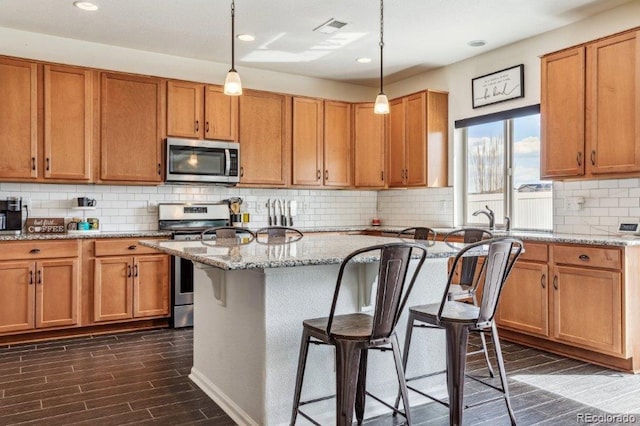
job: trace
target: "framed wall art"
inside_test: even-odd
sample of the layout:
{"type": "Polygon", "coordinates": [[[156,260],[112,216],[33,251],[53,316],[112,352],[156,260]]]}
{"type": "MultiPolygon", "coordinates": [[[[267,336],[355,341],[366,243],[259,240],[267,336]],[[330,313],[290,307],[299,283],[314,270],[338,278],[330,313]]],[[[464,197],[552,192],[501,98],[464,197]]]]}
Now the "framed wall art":
{"type": "Polygon", "coordinates": [[[472,79],[472,104],[473,108],[481,107],[518,98],[524,97],[524,65],[520,64],[510,68],[505,69],[478,77],[472,79]]]}

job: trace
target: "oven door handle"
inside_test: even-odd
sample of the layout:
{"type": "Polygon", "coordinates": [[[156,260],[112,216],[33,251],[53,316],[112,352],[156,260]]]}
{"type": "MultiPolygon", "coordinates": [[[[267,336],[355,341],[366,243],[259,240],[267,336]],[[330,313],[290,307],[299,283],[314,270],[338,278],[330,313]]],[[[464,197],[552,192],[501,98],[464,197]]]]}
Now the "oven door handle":
{"type": "Polygon", "coordinates": [[[226,148],[225,149],[225,171],[224,175],[227,176],[231,175],[230,174],[231,162],[230,153],[230,149],[226,148]]]}

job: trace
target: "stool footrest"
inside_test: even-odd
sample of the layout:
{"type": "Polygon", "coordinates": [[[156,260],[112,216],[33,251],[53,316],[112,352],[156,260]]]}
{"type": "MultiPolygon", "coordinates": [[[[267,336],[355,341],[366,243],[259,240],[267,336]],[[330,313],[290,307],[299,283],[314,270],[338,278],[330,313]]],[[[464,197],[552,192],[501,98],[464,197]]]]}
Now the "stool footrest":
{"type": "MultiPolygon", "coordinates": [[[[394,417],[396,415],[395,414],[399,414],[405,417],[406,418],[407,417],[405,412],[401,411],[397,408],[389,404],[376,396],[365,390],[366,395],[367,395],[374,399],[385,406],[394,411],[394,417]]],[[[406,411],[407,407],[405,407],[406,411]]]]}
{"type": "Polygon", "coordinates": [[[320,402],[326,400],[331,399],[336,397],[335,393],[334,395],[331,395],[317,398],[309,400],[304,401],[300,401],[299,404],[301,406],[313,403],[320,402]]]}
{"type": "Polygon", "coordinates": [[[406,383],[407,382],[415,380],[417,380],[430,377],[441,374],[446,373],[446,370],[442,370],[440,371],[439,371],[422,375],[409,378],[405,378],[406,383]]]}
{"type": "Polygon", "coordinates": [[[501,396],[497,396],[499,397],[496,397],[485,400],[472,404],[465,404],[465,409],[474,407],[478,406],[495,401],[502,399],[504,398],[501,396]]]}
{"type": "Polygon", "coordinates": [[[323,425],[317,422],[309,416],[303,412],[299,409],[298,410],[298,414],[302,416],[312,423],[317,426],[321,426],[323,425]]]}
{"type": "Polygon", "coordinates": [[[433,396],[422,391],[411,386],[407,385],[407,388],[423,396],[441,404],[446,407],[449,407],[449,404],[433,396]]]}

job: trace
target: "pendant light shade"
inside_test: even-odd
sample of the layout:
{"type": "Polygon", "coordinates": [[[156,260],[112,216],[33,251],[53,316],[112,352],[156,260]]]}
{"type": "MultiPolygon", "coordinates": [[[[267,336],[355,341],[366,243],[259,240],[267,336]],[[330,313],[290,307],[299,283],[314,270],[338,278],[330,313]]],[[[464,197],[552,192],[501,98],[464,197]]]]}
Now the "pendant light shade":
{"type": "Polygon", "coordinates": [[[242,94],[242,86],[240,77],[238,73],[235,69],[235,0],[232,0],[231,7],[231,49],[232,55],[231,68],[228,73],[225,80],[224,89],[224,94],[232,96],[237,96],[242,94]]]}
{"type": "Polygon", "coordinates": [[[374,114],[388,114],[390,111],[388,99],[383,89],[383,53],[384,43],[383,34],[384,24],[383,13],[384,9],[383,0],[380,0],[380,40],[379,44],[380,50],[380,91],[376,98],[374,108],[374,114]]]}

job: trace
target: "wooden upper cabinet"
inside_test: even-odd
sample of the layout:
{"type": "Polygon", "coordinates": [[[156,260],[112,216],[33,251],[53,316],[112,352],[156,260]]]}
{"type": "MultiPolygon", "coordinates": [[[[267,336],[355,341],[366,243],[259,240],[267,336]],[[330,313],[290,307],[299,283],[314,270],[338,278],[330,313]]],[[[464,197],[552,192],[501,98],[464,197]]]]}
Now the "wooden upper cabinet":
{"type": "Polygon", "coordinates": [[[324,165],[323,156],[323,123],[324,117],[323,108],[324,104],[321,99],[302,98],[294,97],[292,103],[293,122],[292,127],[292,162],[293,166],[292,185],[319,186],[323,184],[324,165]]]}
{"type": "Polygon", "coordinates": [[[37,178],[38,144],[38,121],[37,117],[38,109],[37,88],[38,68],[36,63],[25,61],[0,58],[0,122],[0,144],[2,151],[0,158],[0,178],[31,180],[37,178]]]}
{"type": "Polygon", "coordinates": [[[236,141],[238,140],[238,96],[233,96],[225,95],[222,86],[207,85],[205,88],[205,139],[236,141]]]}
{"type": "Polygon", "coordinates": [[[405,118],[404,99],[395,99],[390,102],[389,126],[388,139],[388,185],[391,187],[404,186],[405,182],[405,118]]]}
{"type": "Polygon", "coordinates": [[[585,113],[585,48],[581,46],[576,48],[549,55],[542,58],[541,71],[541,178],[554,178],[580,176],[584,174],[585,168],[584,137],[585,113]]]}
{"type": "Polygon", "coordinates": [[[93,127],[93,88],[91,71],[79,68],[45,65],[44,70],[44,178],[67,180],[89,180],[91,176],[92,135],[93,127]]]}
{"type": "Polygon", "coordinates": [[[291,102],[289,97],[279,94],[250,90],[245,90],[240,98],[239,105],[239,139],[241,146],[240,167],[240,183],[245,184],[280,186],[287,186],[290,172],[290,132],[291,102]]]}
{"type": "Polygon", "coordinates": [[[171,136],[191,138],[237,141],[237,134],[238,97],[224,95],[222,86],[208,85],[197,83],[177,81],[168,81],[167,86],[167,134],[171,136]]]}
{"type": "Polygon", "coordinates": [[[609,174],[635,172],[640,170],[640,31],[634,31],[605,39],[589,44],[587,48],[587,119],[586,136],[588,151],[589,171],[594,175],[607,173],[609,174]]]}
{"type": "Polygon", "coordinates": [[[419,186],[440,187],[447,186],[448,166],[448,95],[445,93],[426,91],[393,100],[390,104],[390,122],[388,155],[389,169],[389,187],[403,186],[419,186]]]}
{"type": "Polygon", "coordinates": [[[202,138],[204,131],[203,108],[204,84],[175,81],[169,81],[167,84],[167,134],[171,136],[193,138],[202,138]]]}
{"type": "Polygon", "coordinates": [[[345,187],[352,185],[351,160],[351,105],[344,102],[324,101],[324,186],[345,187]]]}
{"type": "Polygon", "coordinates": [[[383,188],[385,184],[385,121],[386,115],[373,114],[373,103],[363,103],[353,105],[354,141],[353,145],[354,157],[354,184],[357,187],[368,188],[383,188]]]}
{"type": "Polygon", "coordinates": [[[103,73],[101,77],[101,102],[100,121],[101,137],[101,180],[108,181],[151,183],[158,183],[162,181],[162,142],[164,123],[164,86],[162,80],[157,78],[110,73],[103,73]]]}

